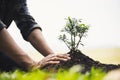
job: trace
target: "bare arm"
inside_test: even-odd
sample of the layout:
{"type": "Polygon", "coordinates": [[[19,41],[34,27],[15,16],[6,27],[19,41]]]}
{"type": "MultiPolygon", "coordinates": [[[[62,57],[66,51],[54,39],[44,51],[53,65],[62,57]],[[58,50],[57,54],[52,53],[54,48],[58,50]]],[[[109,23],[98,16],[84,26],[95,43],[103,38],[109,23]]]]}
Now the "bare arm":
{"type": "Polygon", "coordinates": [[[12,59],[18,64],[23,67],[27,69],[31,66],[34,65],[35,62],[20,48],[19,47],[12,38],[9,34],[5,28],[1,30],[0,33],[0,50],[3,52],[12,59]]]}
{"type": "Polygon", "coordinates": [[[41,29],[34,29],[30,34],[28,38],[28,39],[33,46],[41,53],[45,56],[50,55],[48,54],[53,54],[54,53],[47,44],[43,36],[41,31],[39,30],[41,29]]]}
{"type": "MultiPolygon", "coordinates": [[[[4,52],[4,53],[12,59],[18,64],[26,69],[26,70],[30,70],[34,69],[41,68],[49,64],[56,64],[60,62],[62,59],[62,61],[66,61],[70,59],[68,54],[51,55],[48,56],[44,58],[40,61],[39,62],[35,62],[21,49],[15,42],[9,34],[5,28],[3,28],[0,32],[0,51],[4,52]]],[[[47,49],[42,49],[40,50],[44,52],[42,53],[53,53],[51,52],[53,51],[48,48],[47,47],[46,43],[42,43],[44,44],[40,45],[45,47],[42,47],[47,49]],[[48,49],[50,50],[47,50],[48,49]]],[[[38,48],[39,50],[39,47],[38,48]]]]}

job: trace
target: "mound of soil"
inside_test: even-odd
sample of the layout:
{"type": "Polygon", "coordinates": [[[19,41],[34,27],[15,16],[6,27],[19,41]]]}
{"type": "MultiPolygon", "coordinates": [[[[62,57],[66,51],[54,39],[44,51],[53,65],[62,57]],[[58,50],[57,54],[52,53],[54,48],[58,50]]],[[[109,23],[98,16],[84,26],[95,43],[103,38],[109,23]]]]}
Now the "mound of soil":
{"type": "Polygon", "coordinates": [[[120,68],[120,65],[109,64],[105,64],[101,63],[98,61],[96,61],[89,57],[83,54],[80,50],[76,50],[75,52],[75,50],[71,50],[68,54],[70,54],[71,60],[70,60],[66,62],[61,62],[60,64],[54,65],[50,65],[44,68],[51,69],[49,68],[60,69],[58,68],[68,69],[73,66],[76,65],[80,65],[84,67],[82,71],[82,73],[84,73],[88,71],[90,71],[90,70],[92,67],[97,68],[103,69],[102,70],[107,72],[114,69],[120,68]]]}

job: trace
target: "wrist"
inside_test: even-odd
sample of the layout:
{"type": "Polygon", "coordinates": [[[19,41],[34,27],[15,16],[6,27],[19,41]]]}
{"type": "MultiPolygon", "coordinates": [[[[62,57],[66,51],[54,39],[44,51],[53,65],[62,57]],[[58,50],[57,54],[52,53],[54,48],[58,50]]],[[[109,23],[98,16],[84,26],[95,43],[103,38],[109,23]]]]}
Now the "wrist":
{"type": "Polygon", "coordinates": [[[36,66],[37,64],[38,63],[33,61],[27,68],[28,71],[32,71],[38,68],[36,66]]]}
{"type": "Polygon", "coordinates": [[[54,52],[51,52],[47,53],[47,55],[45,56],[56,54],[54,52]]]}

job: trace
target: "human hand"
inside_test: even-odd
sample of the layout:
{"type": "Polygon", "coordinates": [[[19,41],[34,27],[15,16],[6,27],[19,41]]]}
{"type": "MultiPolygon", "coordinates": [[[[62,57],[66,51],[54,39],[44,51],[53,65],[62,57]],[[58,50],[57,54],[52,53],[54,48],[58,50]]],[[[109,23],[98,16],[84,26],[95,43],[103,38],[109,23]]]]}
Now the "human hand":
{"type": "Polygon", "coordinates": [[[56,54],[58,55],[54,54],[51,54],[47,56],[37,63],[34,67],[34,69],[42,68],[48,65],[53,64],[57,64],[61,62],[59,61],[67,61],[71,59],[69,56],[71,55],[67,54],[56,54]]]}

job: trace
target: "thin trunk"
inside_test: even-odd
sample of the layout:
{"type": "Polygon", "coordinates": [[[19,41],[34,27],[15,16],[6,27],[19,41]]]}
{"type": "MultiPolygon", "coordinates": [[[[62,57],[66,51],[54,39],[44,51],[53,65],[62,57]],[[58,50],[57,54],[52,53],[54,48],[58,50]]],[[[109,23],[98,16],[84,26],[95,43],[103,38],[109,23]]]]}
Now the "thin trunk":
{"type": "Polygon", "coordinates": [[[71,49],[73,49],[73,41],[72,32],[71,35],[71,49]]]}
{"type": "Polygon", "coordinates": [[[71,49],[67,43],[66,42],[65,40],[64,42],[67,46],[70,50],[71,49]]]}
{"type": "Polygon", "coordinates": [[[75,33],[74,36],[74,49],[75,47],[75,40],[76,42],[75,37],[75,33]]]}
{"type": "Polygon", "coordinates": [[[80,41],[81,43],[81,39],[83,35],[84,34],[80,35],[79,33],[79,40],[75,48],[78,48],[80,41]]]}

